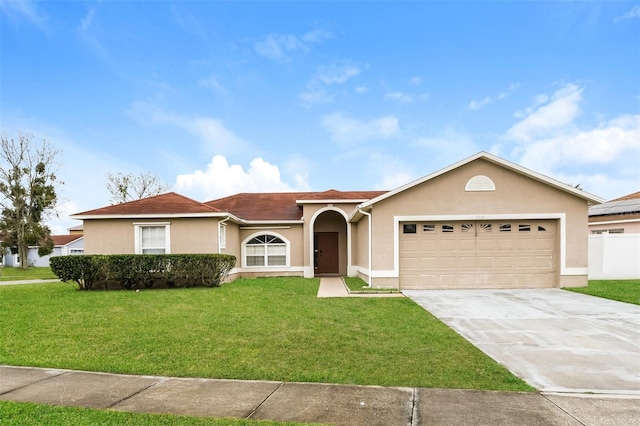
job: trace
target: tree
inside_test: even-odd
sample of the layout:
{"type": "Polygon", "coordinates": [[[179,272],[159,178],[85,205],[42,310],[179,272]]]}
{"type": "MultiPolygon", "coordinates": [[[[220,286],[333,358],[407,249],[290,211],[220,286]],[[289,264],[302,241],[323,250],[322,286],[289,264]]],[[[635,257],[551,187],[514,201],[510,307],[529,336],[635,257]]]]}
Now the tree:
{"type": "Polygon", "coordinates": [[[0,235],[3,236],[1,246],[19,255],[21,268],[28,268],[28,250],[30,246],[38,246],[38,255],[43,256],[51,253],[54,245],[50,235],[50,228],[43,222],[53,215],[57,214],[55,209],[57,203],[56,184],[63,184],[58,181],[53,169],[59,152],[44,140],[40,143],[35,143],[33,135],[20,135],[17,142],[2,135],[0,145],[0,235]]]}
{"type": "Polygon", "coordinates": [[[112,194],[111,203],[116,204],[140,199],[161,194],[169,189],[169,185],[162,182],[158,177],[147,171],[138,175],[118,173],[114,175],[110,173],[107,176],[107,190],[112,194]]]}

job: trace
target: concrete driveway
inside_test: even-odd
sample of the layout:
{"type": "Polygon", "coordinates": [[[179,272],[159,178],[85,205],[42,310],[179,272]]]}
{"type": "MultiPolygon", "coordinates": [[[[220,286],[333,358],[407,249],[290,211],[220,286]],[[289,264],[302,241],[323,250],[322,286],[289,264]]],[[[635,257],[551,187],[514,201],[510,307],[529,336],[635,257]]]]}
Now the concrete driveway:
{"type": "Polygon", "coordinates": [[[533,386],[544,392],[603,393],[640,395],[640,306],[580,294],[558,289],[533,289],[529,290],[411,290],[402,292],[451,327],[488,355],[533,386]]]}

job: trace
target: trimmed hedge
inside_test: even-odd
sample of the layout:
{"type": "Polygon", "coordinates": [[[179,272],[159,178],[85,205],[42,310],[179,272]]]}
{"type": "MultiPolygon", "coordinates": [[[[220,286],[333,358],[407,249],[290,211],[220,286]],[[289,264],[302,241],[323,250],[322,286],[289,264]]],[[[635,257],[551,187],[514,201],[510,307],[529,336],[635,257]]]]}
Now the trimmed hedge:
{"type": "Polygon", "coordinates": [[[142,287],[151,288],[158,280],[170,287],[182,286],[191,287],[196,285],[219,286],[235,264],[236,260],[235,256],[222,254],[181,254],[127,255],[80,255],[58,256],[50,258],[50,267],[54,274],[64,282],[75,281],[81,290],[90,290],[98,282],[116,281],[123,288],[129,289],[142,287]]]}

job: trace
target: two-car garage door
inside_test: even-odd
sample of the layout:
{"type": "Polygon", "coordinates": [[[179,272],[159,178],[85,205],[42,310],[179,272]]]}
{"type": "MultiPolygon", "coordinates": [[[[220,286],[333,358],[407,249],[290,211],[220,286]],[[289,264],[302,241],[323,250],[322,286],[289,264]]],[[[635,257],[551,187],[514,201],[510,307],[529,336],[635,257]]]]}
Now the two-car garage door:
{"type": "Polygon", "coordinates": [[[414,222],[400,224],[400,288],[406,289],[475,288],[530,288],[553,287],[556,281],[557,249],[557,238],[556,221],[551,220],[517,221],[414,222]]]}

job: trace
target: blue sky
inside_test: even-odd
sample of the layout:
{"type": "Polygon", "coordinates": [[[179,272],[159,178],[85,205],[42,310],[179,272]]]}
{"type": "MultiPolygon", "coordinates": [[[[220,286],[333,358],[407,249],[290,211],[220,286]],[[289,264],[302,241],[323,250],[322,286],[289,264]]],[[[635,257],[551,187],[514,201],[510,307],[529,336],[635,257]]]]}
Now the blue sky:
{"type": "Polygon", "coordinates": [[[611,1],[453,2],[395,2],[335,1],[328,2],[116,1],[0,1],[0,127],[5,136],[16,138],[20,131],[44,138],[60,149],[61,218],[50,222],[56,234],[75,224],[67,214],[109,205],[106,174],[151,172],[183,194],[203,202],[238,192],[339,189],[344,190],[392,189],[484,150],[609,200],[640,189],[640,2],[611,1]]]}

